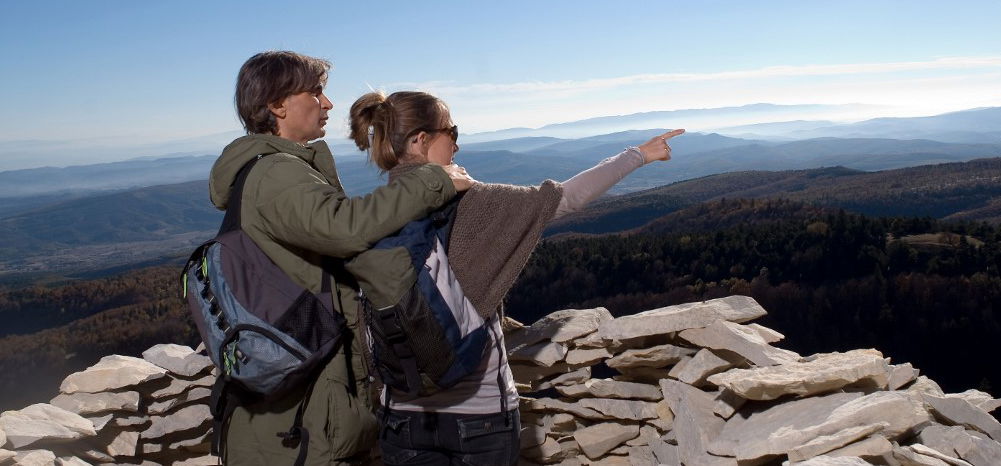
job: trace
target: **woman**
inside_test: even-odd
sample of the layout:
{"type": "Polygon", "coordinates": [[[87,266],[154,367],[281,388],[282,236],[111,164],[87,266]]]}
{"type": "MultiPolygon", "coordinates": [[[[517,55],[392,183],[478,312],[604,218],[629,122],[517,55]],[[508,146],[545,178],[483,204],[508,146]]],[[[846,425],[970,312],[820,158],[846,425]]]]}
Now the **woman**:
{"type": "MultiPolygon", "coordinates": [[[[465,295],[484,320],[491,323],[492,344],[487,347],[478,370],[449,389],[428,396],[410,399],[394,391],[389,398],[389,410],[384,412],[380,444],[386,465],[424,465],[459,464],[483,466],[516,464],[519,448],[518,396],[505,353],[499,317],[502,300],[525,265],[546,224],[557,217],[579,209],[604,192],[637,167],[658,160],[669,160],[671,150],[667,140],[684,132],[678,129],[654,138],[638,147],[630,148],[559,184],[548,179],[537,187],[477,183],[460,199],[446,254],[465,295]]],[[[387,97],[379,93],[368,93],[353,103],[350,114],[351,137],[361,150],[368,150],[372,160],[394,182],[425,163],[450,166],[457,151],[458,131],[444,102],[424,92],[397,92],[387,97]]]]}
{"type": "MultiPolygon", "coordinates": [[[[299,285],[317,294],[322,287],[324,257],[335,257],[333,310],[343,313],[353,330],[356,325],[355,286],[345,279],[340,259],[354,256],[412,220],[425,217],[472,183],[460,167],[426,165],[390,186],[384,186],[362,198],[347,198],[339,182],[331,153],[323,141],[310,142],[324,136],[327,114],[334,104],[323,94],[329,62],[288,51],[269,51],[252,56],[239,71],[235,98],[238,114],[248,134],[229,143],[215,163],[210,176],[210,200],[221,210],[229,205],[232,186],[242,168],[252,159],[260,159],[247,174],[241,198],[241,227],[278,267],[299,285]]],[[[281,398],[246,403],[236,408],[225,429],[223,457],[228,464],[272,466],[294,464],[297,460],[312,465],[343,465],[365,463],[375,442],[376,422],[369,409],[367,379],[357,340],[348,338],[353,344],[340,348],[311,385],[281,398]],[[275,434],[288,431],[301,405],[304,409],[302,423],[309,436],[287,440],[275,434]]]]}

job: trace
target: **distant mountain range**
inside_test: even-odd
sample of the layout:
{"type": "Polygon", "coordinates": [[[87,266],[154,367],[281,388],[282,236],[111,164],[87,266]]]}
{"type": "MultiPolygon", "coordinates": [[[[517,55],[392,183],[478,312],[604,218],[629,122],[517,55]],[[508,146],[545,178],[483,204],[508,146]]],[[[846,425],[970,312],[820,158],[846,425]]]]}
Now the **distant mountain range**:
{"type": "Polygon", "coordinates": [[[792,121],[756,124],[716,129],[719,133],[736,137],[755,138],[802,139],[824,137],[856,138],[926,139],[944,142],[967,143],[1001,143],[1001,108],[988,108],[967,110],[926,117],[898,118],[878,118],[850,124],[837,124],[830,121],[792,121]]]}
{"type": "Polygon", "coordinates": [[[548,235],[570,232],[587,233],[607,233],[639,228],[661,217],[704,202],[725,199],[755,199],[780,198],[804,202],[819,206],[839,208],[872,216],[891,216],[930,217],[951,220],[973,220],[1001,223],[1001,157],[966,162],[930,165],[874,172],[867,172],[840,167],[787,171],[751,171],[720,174],[686,181],[648,190],[596,200],[586,209],[556,220],[547,231],[548,235]]]}

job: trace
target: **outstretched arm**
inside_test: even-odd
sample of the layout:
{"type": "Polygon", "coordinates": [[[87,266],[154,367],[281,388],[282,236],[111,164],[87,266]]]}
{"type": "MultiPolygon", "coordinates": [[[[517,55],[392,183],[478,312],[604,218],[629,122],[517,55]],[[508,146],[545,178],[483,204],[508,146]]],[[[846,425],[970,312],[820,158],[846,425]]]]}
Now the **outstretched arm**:
{"type": "Polygon", "coordinates": [[[657,136],[637,147],[631,147],[617,155],[604,159],[593,167],[586,170],[563,182],[563,196],[557,209],[554,218],[579,210],[586,206],[589,202],[603,194],[638,167],[657,160],[666,161],[670,159],[671,149],[668,141],[672,138],[684,133],[685,129],[678,129],[657,136]]]}

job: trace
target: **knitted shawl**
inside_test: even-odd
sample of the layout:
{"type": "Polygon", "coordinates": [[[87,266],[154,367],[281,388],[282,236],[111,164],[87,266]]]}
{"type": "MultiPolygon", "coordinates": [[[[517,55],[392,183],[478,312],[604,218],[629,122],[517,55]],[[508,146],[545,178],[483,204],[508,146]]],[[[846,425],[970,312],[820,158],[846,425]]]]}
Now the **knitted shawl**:
{"type": "MultiPolygon", "coordinates": [[[[476,183],[465,194],[459,202],[447,252],[449,262],[466,297],[485,320],[500,311],[503,299],[514,283],[540,239],[545,226],[553,217],[562,197],[562,185],[547,179],[539,186],[518,186],[502,184],[476,183]]],[[[400,164],[389,171],[389,182],[421,165],[416,164],[400,164]]]]}

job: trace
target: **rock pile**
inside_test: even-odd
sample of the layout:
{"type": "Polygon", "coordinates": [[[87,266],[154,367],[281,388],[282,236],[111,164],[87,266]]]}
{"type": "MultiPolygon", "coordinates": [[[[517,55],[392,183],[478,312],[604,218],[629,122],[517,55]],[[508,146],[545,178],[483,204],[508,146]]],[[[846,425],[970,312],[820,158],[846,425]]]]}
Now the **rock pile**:
{"type": "Polygon", "coordinates": [[[509,331],[507,340],[513,372],[523,395],[522,456],[526,463],[574,465],[683,465],[692,466],[784,464],[805,465],[1001,465],[1001,426],[989,413],[1001,405],[988,394],[974,390],[948,395],[909,364],[893,365],[875,349],[803,356],[771,345],[784,336],[758,324],[744,324],[766,313],[751,297],[730,297],[657,309],[615,319],[604,309],[558,311],[527,327],[509,331]]]}
{"type": "MultiPolygon", "coordinates": [[[[528,326],[508,320],[506,335],[511,364],[522,397],[522,464],[603,465],[673,465],[700,466],[782,464],[822,466],[826,465],[981,466],[1001,464],[1001,426],[989,413],[1001,405],[1001,401],[975,390],[949,395],[908,364],[892,364],[875,349],[803,356],[772,346],[784,336],[750,321],[766,313],[752,298],[733,296],[716,300],[672,306],[614,319],[605,308],[558,311],[528,326]]],[[[179,345],[157,345],[143,353],[143,359],[110,355],[86,370],[67,377],[53,401],[0,414],[0,465],[172,464],[187,465],[217,464],[217,458],[209,454],[211,421],[207,401],[214,378],[209,358],[179,345]]]]}
{"type": "Polygon", "coordinates": [[[215,465],[219,461],[209,454],[211,419],[207,402],[214,379],[211,360],[186,346],[163,344],[150,348],[139,358],[114,355],[105,357],[89,369],[70,375],[61,383],[60,394],[47,403],[34,404],[22,410],[0,413],[0,464],[41,465],[80,465],[104,463],[139,464],[215,465]]]}

